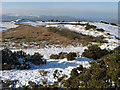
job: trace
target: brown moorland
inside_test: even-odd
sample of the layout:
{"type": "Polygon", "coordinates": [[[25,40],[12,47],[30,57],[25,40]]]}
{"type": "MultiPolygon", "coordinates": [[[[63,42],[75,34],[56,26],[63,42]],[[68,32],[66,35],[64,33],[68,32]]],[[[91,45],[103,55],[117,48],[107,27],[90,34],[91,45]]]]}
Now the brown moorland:
{"type": "Polygon", "coordinates": [[[93,37],[86,35],[81,35],[83,34],[78,35],[79,34],[69,30],[65,31],[65,29],[62,30],[62,32],[60,31],[55,32],[50,29],[58,30],[59,29],[49,28],[48,28],[44,26],[35,27],[30,25],[20,24],[19,27],[9,29],[5,31],[2,31],[2,35],[3,43],[6,39],[10,39],[10,41],[17,41],[32,42],[37,42],[37,44],[42,45],[47,45],[60,44],[64,46],[65,45],[76,43],[78,44],[83,43],[81,44],[86,45],[90,43],[88,42],[94,42],[103,41],[103,38],[101,37],[93,37]],[[70,35],[75,37],[77,36],[77,38],[70,38],[69,39],[70,35]],[[68,31],[68,34],[64,34],[64,32],[67,33],[68,31]],[[79,37],[81,38],[78,38],[79,37]]]}

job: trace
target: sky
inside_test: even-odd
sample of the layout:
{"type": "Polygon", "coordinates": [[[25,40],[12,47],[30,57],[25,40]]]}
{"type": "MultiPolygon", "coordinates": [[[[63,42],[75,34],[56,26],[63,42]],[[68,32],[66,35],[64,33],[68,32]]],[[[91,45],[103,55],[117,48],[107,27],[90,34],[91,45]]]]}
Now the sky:
{"type": "Polygon", "coordinates": [[[3,2],[2,5],[2,14],[17,15],[43,15],[50,16],[48,15],[53,16],[68,16],[80,18],[84,18],[89,19],[89,18],[96,19],[114,19],[114,20],[118,18],[118,3],[116,2],[3,2]]]}
{"type": "Polygon", "coordinates": [[[119,0],[1,0],[1,2],[119,2],[119,0]]]}

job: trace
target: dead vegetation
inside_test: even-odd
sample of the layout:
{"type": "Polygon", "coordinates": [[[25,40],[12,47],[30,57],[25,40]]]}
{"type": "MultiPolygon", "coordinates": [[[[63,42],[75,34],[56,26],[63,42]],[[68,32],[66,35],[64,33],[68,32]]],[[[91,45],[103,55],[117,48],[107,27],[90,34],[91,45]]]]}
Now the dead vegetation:
{"type": "MultiPolygon", "coordinates": [[[[44,26],[34,27],[30,25],[20,24],[19,27],[9,29],[5,31],[2,31],[2,37],[3,35],[2,39],[4,43],[6,40],[6,39],[11,41],[14,42],[20,43],[22,42],[26,43],[27,41],[27,43],[32,42],[37,42],[34,44],[41,46],[39,47],[44,47],[46,45],[59,45],[57,44],[65,46],[70,44],[74,44],[73,43],[75,44],[73,45],[82,43],[83,45],[87,45],[90,43],[88,42],[96,41],[97,39],[90,36],[79,34],[75,32],[66,30],[65,29],[60,31],[54,31],[58,29],[54,28],[48,28],[44,26]]],[[[102,40],[101,38],[100,40],[102,40]]]]}

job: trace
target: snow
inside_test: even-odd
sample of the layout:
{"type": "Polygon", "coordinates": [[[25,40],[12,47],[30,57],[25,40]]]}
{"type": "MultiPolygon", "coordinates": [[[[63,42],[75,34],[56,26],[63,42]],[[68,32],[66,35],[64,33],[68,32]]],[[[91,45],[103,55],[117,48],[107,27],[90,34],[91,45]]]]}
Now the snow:
{"type": "Polygon", "coordinates": [[[19,26],[20,25],[15,25],[15,23],[13,22],[0,22],[0,31],[5,30],[12,28],[15,28],[19,26]]]}
{"type": "Polygon", "coordinates": [[[106,44],[102,44],[100,47],[101,49],[105,49],[110,50],[108,49],[113,50],[117,47],[119,46],[115,44],[110,44],[104,43],[106,44]]]}
{"type": "Polygon", "coordinates": [[[69,47],[64,47],[58,48],[54,47],[48,48],[34,49],[12,49],[12,51],[20,51],[21,50],[27,53],[28,54],[32,55],[36,52],[37,52],[44,56],[44,58],[49,59],[49,56],[52,54],[59,54],[61,52],[68,52],[66,53],[73,52],[77,52],[81,55],[85,48],[86,50],[87,48],[87,46],[83,47],[83,46],[72,47],[74,46],[67,46],[69,47]]]}
{"type": "Polygon", "coordinates": [[[97,28],[101,28],[105,30],[105,32],[112,34],[114,36],[118,37],[118,26],[114,26],[114,25],[107,24],[96,22],[92,23],[94,22],[92,22],[89,24],[97,26],[97,28]]]}
{"type": "MultiPolygon", "coordinates": [[[[65,74],[69,77],[68,78],[70,77],[70,73],[72,69],[80,65],[84,65],[83,66],[88,68],[91,65],[88,63],[94,60],[88,58],[82,57],[81,56],[81,55],[87,47],[88,46],[75,46],[77,47],[71,46],[66,46],[68,47],[63,47],[59,48],[53,47],[49,48],[49,47],[37,49],[31,48],[33,49],[12,49],[13,52],[21,50],[27,53],[28,54],[32,55],[36,52],[39,52],[42,56],[43,54],[43,58],[47,60],[47,64],[43,65],[36,66],[31,63],[29,63],[31,67],[31,69],[27,70],[16,70],[16,69],[8,71],[7,70],[1,71],[0,72],[0,80],[5,80],[9,79],[14,80],[19,80],[19,83],[16,84],[16,87],[22,87],[22,85],[28,85],[28,82],[31,81],[32,81],[38,84],[42,84],[42,80],[45,79],[47,79],[47,84],[53,84],[57,79],[54,78],[53,75],[54,72],[57,68],[59,72],[61,70],[63,71],[60,73],[60,77],[65,74]],[[75,60],[71,61],[67,61],[67,59],[61,59],[55,60],[48,58],[53,54],[58,54],[61,52],[65,52],[69,53],[70,52],[74,52],[78,53],[79,58],[78,56],[75,60]],[[37,71],[42,70],[48,71],[47,76],[43,76],[37,71]]],[[[46,27],[56,27],[63,26],[70,29],[72,31],[73,31],[87,35],[90,35],[95,37],[103,35],[104,37],[105,35],[105,40],[108,40],[108,43],[106,43],[100,44],[100,48],[103,49],[110,49],[112,50],[118,46],[119,46],[119,41],[114,37],[117,36],[118,38],[118,26],[114,26],[109,24],[105,24],[97,22],[89,22],[89,24],[97,26],[97,28],[101,28],[105,30],[105,32],[101,32],[95,31],[91,29],[92,30],[87,30],[83,29],[85,28],[84,26],[76,25],[65,24],[61,25],[55,24],[60,22],[45,22],[37,21],[21,20],[17,20],[14,22],[0,22],[0,30],[6,30],[6,29],[18,27],[18,25],[15,25],[15,22],[22,24],[28,24],[34,26],[46,25],[46,27]],[[53,24],[55,25],[47,25],[45,24],[50,24],[48,23],[53,24]],[[109,33],[111,34],[110,36],[105,33],[109,33]]],[[[20,63],[22,63],[23,59],[21,59],[23,58],[19,59],[20,63]]],[[[80,23],[84,24],[88,22],[80,22],[80,23]]],[[[75,22],[67,22],[68,23],[77,23],[75,22]]],[[[62,22],[62,23],[66,23],[66,22],[62,22]]],[[[91,43],[94,44],[96,43],[91,43]]]]}
{"type": "Polygon", "coordinates": [[[73,31],[84,34],[84,35],[88,35],[96,37],[99,36],[103,35],[105,34],[97,31],[91,30],[93,29],[89,30],[85,30],[85,27],[84,26],[76,25],[78,26],[74,25],[63,25],[67,28],[69,28],[69,30],[73,31]]]}
{"type": "Polygon", "coordinates": [[[54,72],[57,68],[59,72],[61,69],[62,71],[59,77],[60,77],[65,74],[66,76],[67,74],[68,78],[70,77],[70,73],[72,69],[80,65],[83,65],[85,67],[89,67],[90,65],[88,61],[92,61],[91,59],[85,58],[78,58],[72,61],[67,61],[67,59],[54,60],[50,59],[48,60],[46,65],[40,65],[40,66],[36,68],[32,68],[29,70],[18,70],[4,71],[0,72],[1,74],[2,72],[2,76],[1,75],[0,77],[3,77],[0,79],[3,80],[11,79],[14,80],[19,80],[19,84],[18,83],[17,86],[18,88],[18,85],[20,85],[21,88],[23,84],[24,85],[28,85],[29,80],[30,81],[34,82],[38,84],[42,84],[42,81],[44,78],[47,79],[47,84],[53,84],[57,79],[54,78],[53,75],[54,72]],[[47,76],[43,76],[37,71],[39,70],[43,70],[48,71],[47,76]]]}
{"type": "MultiPolygon", "coordinates": [[[[43,55],[46,60],[47,58],[47,64],[38,66],[34,65],[29,63],[31,67],[31,69],[27,70],[16,70],[16,69],[9,71],[5,70],[1,72],[0,73],[2,73],[2,75],[0,77],[2,77],[1,80],[5,80],[10,79],[15,80],[19,80],[20,83],[18,84],[17,85],[21,84],[20,85],[22,88],[22,85],[28,85],[28,82],[31,81],[32,81],[38,84],[42,84],[42,79],[45,78],[47,79],[47,83],[49,84],[53,84],[57,79],[56,80],[53,76],[54,71],[57,69],[58,69],[58,71],[62,70],[62,73],[59,75],[61,76],[65,74],[69,77],[70,77],[70,73],[72,69],[80,65],[83,65],[84,67],[88,67],[90,66],[89,61],[92,61],[92,59],[84,58],[79,57],[72,61],[67,61],[66,57],[65,59],[52,60],[54,59],[49,59],[49,56],[52,54],[57,54],[61,52],[79,52],[80,56],[84,50],[85,49],[88,47],[84,47],[80,46],[78,47],[68,46],[70,47],[62,48],[52,48],[36,49],[24,49],[22,50],[29,54],[35,54],[33,53],[38,52],[43,55]],[[48,71],[46,78],[45,76],[41,76],[39,72],[37,71],[39,70],[43,70],[48,71]]],[[[21,62],[22,63],[23,58],[22,60],[22,58],[18,60],[21,62]]],[[[11,51],[18,51],[18,49],[14,50],[11,51]]]]}

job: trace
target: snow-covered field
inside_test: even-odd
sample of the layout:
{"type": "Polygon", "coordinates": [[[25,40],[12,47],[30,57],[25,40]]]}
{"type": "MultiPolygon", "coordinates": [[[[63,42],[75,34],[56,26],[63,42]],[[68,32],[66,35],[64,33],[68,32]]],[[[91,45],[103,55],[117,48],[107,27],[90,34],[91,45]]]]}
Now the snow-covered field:
{"type": "Polygon", "coordinates": [[[2,76],[0,76],[2,80],[6,80],[8,79],[15,80],[19,80],[19,86],[23,87],[21,86],[24,85],[28,85],[28,82],[31,81],[32,81],[38,84],[42,84],[42,81],[44,78],[47,79],[47,84],[53,84],[55,80],[56,81],[58,80],[54,78],[53,75],[54,71],[57,69],[58,71],[62,70],[62,71],[59,76],[60,77],[65,74],[66,75],[69,77],[70,77],[70,73],[72,69],[80,65],[80,64],[84,66],[85,67],[89,67],[89,62],[87,61],[92,61],[91,59],[85,58],[78,58],[78,59],[71,61],[67,61],[67,59],[57,60],[48,60],[46,65],[37,66],[39,67],[33,65],[33,68],[29,70],[18,70],[4,71],[2,72],[2,76]],[[47,74],[47,76],[45,76],[39,75],[41,74],[37,71],[42,70],[48,71],[47,74]]]}
{"type": "MultiPolygon", "coordinates": [[[[14,80],[19,80],[20,83],[16,86],[17,88],[17,86],[28,85],[28,81],[32,81],[37,83],[38,84],[42,84],[42,79],[47,79],[47,83],[49,84],[53,84],[56,80],[53,76],[54,71],[57,69],[62,71],[60,75],[61,76],[65,74],[69,77],[70,75],[71,70],[75,67],[80,66],[78,65],[83,65],[84,67],[88,67],[90,66],[89,61],[92,61],[92,59],[85,58],[81,58],[80,55],[85,51],[83,50],[87,48],[87,46],[78,46],[76,47],[71,46],[59,48],[54,47],[50,48],[34,49],[22,49],[22,50],[28,54],[34,54],[35,52],[39,52],[40,54],[44,56],[45,59],[47,59],[47,64],[45,65],[36,66],[31,64],[32,68],[28,70],[17,70],[5,71],[7,70],[0,72],[0,74],[1,80],[5,80],[9,79],[14,80]],[[53,60],[49,59],[49,56],[52,54],[57,54],[61,52],[77,52],[79,55],[79,57],[72,61],[67,61],[67,59],[53,60]],[[47,76],[43,76],[37,71],[39,70],[43,70],[48,71],[47,76]]],[[[114,37],[117,36],[118,38],[118,26],[108,25],[110,24],[105,24],[97,22],[90,22],[91,25],[94,25],[98,27],[96,28],[101,28],[105,30],[105,32],[101,32],[90,30],[86,30],[85,31],[84,26],[69,25],[65,25],[63,26],[70,29],[70,30],[78,32],[84,34],[94,36],[101,36],[101,35],[105,36],[105,39],[109,41],[107,42],[109,43],[101,44],[100,48],[101,47],[103,50],[104,48],[113,50],[113,49],[119,45],[119,41],[114,37]],[[111,35],[109,36],[105,33],[110,33],[111,35]]],[[[14,22],[3,22],[5,23],[0,23],[0,27],[3,28],[4,28],[4,30],[11,28],[14,28],[18,26],[19,25],[14,25],[14,22]]],[[[16,22],[27,24],[34,26],[45,25],[45,23],[40,21],[32,22],[29,21],[19,22],[19,20],[16,22]]],[[[56,27],[60,25],[58,25],[48,25],[45,27],[56,27]]],[[[16,51],[21,50],[19,49],[12,49],[12,51],[16,51]]],[[[48,23],[53,23],[51,22],[45,22],[48,23]]],[[[83,23],[87,23],[85,22],[80,22],[83,23]]],[[[57,22],[52,22],[55,23],[57,22]]],[[[72,23],[71,21],[70,23],[72,23]]],[[[74,21],[73,23],[75,23],[74,21]]]]}
{"type": "Polygon", "coordinates": [[[13,22],[0,22],[0,31],[12,28],[15,28],[19,26],[20,25],[15,25],[15,23],[13,22]]]}
{"type": "Polygon", "coordinates": [[[22,50],[28,54],[33,55],[35,52],[39,52],[42,56],[43,54],[43,56],[45,59],[49,59],[49,56],[53,54],[59,54],[61,52],[68,52],[66,53],[72,52],[76,52],[77,54],[77,51],[79,55],[83,54],[81,53],[85,51],[83,50],[88,48],[85,46],[86,47],[80,46],[76,47],[70,46],[67,47],[57,48],[55,47],[49,48],[35,49],[14,49],[11,51],[18,51],[22,50]]]}

